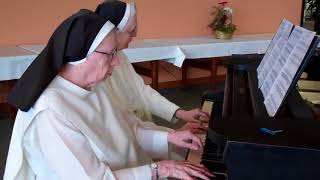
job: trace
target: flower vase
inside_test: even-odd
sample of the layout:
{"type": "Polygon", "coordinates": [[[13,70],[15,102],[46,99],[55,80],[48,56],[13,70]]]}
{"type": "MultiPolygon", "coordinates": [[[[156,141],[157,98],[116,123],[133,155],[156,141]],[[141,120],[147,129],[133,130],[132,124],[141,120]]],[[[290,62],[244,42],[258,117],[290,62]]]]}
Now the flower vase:
{"type": "Polygon", "coordinates": [[[234,33],[228,33],[220,31],[216,31],[218,30],[214,31],[214,36],[218,39],[231,39],[233,34],[234,33]]]}

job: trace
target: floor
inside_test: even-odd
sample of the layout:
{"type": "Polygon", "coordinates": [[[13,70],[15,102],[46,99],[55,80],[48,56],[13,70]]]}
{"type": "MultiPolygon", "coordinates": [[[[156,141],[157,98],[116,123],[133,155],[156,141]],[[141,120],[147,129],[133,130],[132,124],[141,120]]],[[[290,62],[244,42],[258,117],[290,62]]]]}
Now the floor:
{"type": "MultiPolygon", "coordinates": [[[[192,109],[198,107],[200,107],[200,100],[201,94],[209,87],[203,86],[195,86],[187,89],[175,88],[167,89],[163,89],[159,91],[161,94],[171,101],[175,103],[185,109],[192,109]]],[[[8,119],[7,114],[1,113],[0,111],[0,177],[2,177],[4,171],[7,153],[7,150],[9,146],[10,137],[11,133],[11,128],[8,119]]],[[[173,125],[172,125],[167,122],[156,117],[155,116],[155,120],[158,124],[173,128],[177,128],[182,126],[184,124],[181,122],[179,122],[173,125]]]]}

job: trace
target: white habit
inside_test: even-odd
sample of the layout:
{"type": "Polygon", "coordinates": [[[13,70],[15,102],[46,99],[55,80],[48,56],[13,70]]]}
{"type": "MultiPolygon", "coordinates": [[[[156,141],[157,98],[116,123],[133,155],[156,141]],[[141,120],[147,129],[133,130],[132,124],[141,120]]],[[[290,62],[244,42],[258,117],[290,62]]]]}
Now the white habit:
{"type": "Polygon", "coordinates": [[[106,80],[105,83],[107,87],[107,92],[112,93],[112,97],[114,101],[119,103],[120,106],[133,112],[140,118],[145,121],[152,121],[152,114],[162,118],[170,122],[177,120],[173,116],[175,112],[179,107],[173,103],[169,101],[148,85],[145,85],[143,80],[135,71],[132,65],[126,56],[122,51],[118,51],[118,56],[121,60],[120,61],[120,66],[116,66],[113,71],[111,77],[106,80]]]}
{"type": "MultiPolygon", "coordinates": [[[[75,179],[79,180],[86,179],[123,179],[127,180],[134,179],[138,180],[147,179],[151,179],[151,175],[149,165],[153,158],[166,159],[168,154],[167,132],[152,129],[142,125],[141,121],[131,112],[127,111],[123,108],[118,108],[109,97],[105,85],[101,84],[90,91],[85,90],[66,80],[59,76],[56,77],[38,99],[35,105],[27,112],[19,111],[16,120],[9,150],[4,180],[20,179],[35,179],[34,173],[38,176],[35,178],[41,180],[62,179],[75,179]]],[[[149,104],[149,110],[153,111],[153,106],[155,102],[149,104]]]]}

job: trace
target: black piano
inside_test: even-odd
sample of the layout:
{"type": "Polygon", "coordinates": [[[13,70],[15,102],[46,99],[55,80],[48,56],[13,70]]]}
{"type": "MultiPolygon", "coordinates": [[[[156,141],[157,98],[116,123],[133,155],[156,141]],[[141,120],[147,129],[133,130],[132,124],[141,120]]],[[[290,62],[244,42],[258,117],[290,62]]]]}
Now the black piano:
{"type": "Polygon", "coordinates": [[[296,83],[320,40],[315,37],[308,52],[303,61],[280,108],[275,117],[269,117],[263,102],[263,97],[257,82],[257,73],[256,69],[261,59],[260,55],[235,55],[225,61],[228,69],[224,91],[208,92],[202,97],[202,101],[208,100],[214,102],[212,113],[201,162],[217,176],[211,179],[248,180],[307,180],[315,179],[320,180],[320,120],[316,117],[312,110],[302,98],[296,88],[296,83]]]}

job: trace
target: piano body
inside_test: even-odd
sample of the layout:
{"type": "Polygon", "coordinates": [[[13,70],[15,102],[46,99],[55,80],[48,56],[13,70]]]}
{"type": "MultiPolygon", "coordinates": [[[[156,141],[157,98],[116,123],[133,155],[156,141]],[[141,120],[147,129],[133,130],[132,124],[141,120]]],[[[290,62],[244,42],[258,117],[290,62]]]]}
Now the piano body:
{"type": "MultiPolygon", "coordinates": [[[[224,92],[212,92],[205,94],[202,98],[203,101],[213,101],[212,114],[205,143],[204,152],[202,156],[201,163],[217,175],[216,179],[243,180],[297,180],[320,179],[320,119],[317,119],[312,111],[299,94],[295,87],[295,83],[300,76],[304,67],[302,65],[296,75],[291,88],[288,93],[275,117],[269,117],[264,104],[262,94],[258,87],[256,67],[259,64],[258,55],[235,55],[225,62],[228,69],[224,92]]],[[[312,52],[312,47],[303,61],[307,61],[309,56],[312,52]]]]}

